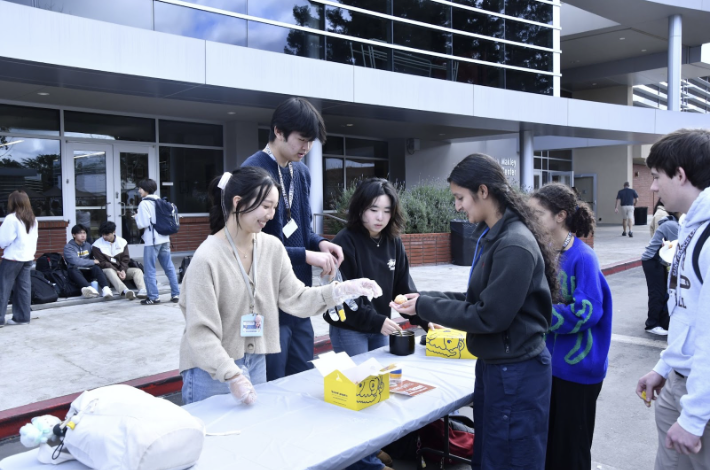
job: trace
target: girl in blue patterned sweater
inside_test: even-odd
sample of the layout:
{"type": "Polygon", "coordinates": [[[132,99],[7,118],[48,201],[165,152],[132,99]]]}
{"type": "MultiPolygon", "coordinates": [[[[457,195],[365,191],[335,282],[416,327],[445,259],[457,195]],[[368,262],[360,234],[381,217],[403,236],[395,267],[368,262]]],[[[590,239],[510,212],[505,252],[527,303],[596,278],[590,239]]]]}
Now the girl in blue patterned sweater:
{"type": "Polygon", "coordinates": [[[571,188],[562,184],[556,183],[546,185],[532,195],[528,203],[538,217],[541,224],[549,230],[553,245],[561,251],[559,277],[563,301],[553,305],[551,326],[546,338],[547,346],[552,356],[552,384],[546,469],[589,470],[591,466],[591,448],[595,423],[596,402],[607,370],[612,324],[612,303],[610,289],[601,271],[594,251],[577,237],[593,234],[595,222],[594,215],[586,203],[579,201],[571,188]]]}

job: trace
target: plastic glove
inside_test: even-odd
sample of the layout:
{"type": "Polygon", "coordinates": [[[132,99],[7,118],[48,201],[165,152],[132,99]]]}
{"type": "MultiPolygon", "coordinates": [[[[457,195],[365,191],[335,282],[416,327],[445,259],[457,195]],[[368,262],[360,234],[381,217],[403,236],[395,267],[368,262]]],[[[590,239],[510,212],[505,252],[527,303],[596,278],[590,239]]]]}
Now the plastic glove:
{"type": "Polygon", "coordinates": [[[334,300],[338,303],[343,303],[350,299],[355,299],[362,296],[366,296],[369,300],[382,295],[382,290],[378,284],[375,281],[365,278],[350,280],[340,283],[334,284],[333,294],[334,300]]]}
{"type": "Polygon", "coordinates": [[[249,405],[256,403],[257,397],[256,392],[252,384],[244,374],[237,375],[239,376],[234,377],[228,381],[229,388],[232,395],[239,403],[243,403],[249,405]]]}

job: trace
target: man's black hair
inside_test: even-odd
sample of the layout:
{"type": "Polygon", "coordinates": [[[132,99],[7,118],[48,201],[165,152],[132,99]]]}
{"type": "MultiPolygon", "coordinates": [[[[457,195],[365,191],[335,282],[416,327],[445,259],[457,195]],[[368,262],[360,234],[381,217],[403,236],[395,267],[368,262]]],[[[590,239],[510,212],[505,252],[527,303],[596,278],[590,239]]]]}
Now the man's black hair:
{"type": "Polygon", "coordinates": [[[697,189],[704,190],[710,186],[710,134],[708,129],[681,129],[665,136],[653,145],[645,162],[649,168],[663,171],[670,178],[674,177],[679,168],[683,169],[687,178],[697,189]]]}
{"type": "Polygon", "coordinates": [[[116,230],[116,225],[114,222],[110,221],[105,221],[103,222],[102,222],[99,228],[99,234],[103,236],[104,235],[114,233],[116,230]]]}
{"type": "Polygon", "coordinates": [[[316,139],[320,140],[322,144],[326,142],[326,129],[321,115],[311,103],[302,98],[292,97],[280,104],[274,112],[271,121],[269,141],[272,142],[276,139],[275,127],[281,132],[286,140],[292,132],[296,132],[311,142],[316,139]]]}
{"type": "Polygon", "coordinates": [[[140,181],[137,186],[145,191],[149,194],[154,194],[157,189],[157,185],[155,181],[151,179],[147,179],[140,181]]]}
{"type": "Polygon", "coordinates": [[[630,187],[630,183],[626,181],[625,183],[624,181],[624,188],[630,187]]]}
{"type": "Polygon", "coordinates": [[[72,227],[71,232],[72,235],[75,235],[82,231],[83,231],[88,234],[89,232],[85,226],[81,224],[77,224],[72,227]]]}

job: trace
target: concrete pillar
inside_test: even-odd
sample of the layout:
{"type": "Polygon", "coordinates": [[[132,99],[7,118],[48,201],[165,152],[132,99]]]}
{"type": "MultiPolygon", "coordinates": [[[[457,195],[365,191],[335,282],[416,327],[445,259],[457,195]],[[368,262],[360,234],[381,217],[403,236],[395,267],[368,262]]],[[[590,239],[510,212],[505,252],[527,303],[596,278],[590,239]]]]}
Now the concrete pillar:
{"type": "MultiPolygon", "coordinates": [[[[307,166],[310,172],[311,177],[310,202],[312,213],[323,213],[323,180],[324,182],[323,168],[322,145],[318,138],[313,143],[311,150],[305,157],[307,166]]],[[[323,217],[317,215],[316,220],[316,233],[323,233],[323,217]]]]}
{"type": "Polygon", "coordinates": [[[533,135],[532,131],[520,130],[519,135],[519,155],[520,177],[520,186],[527,191],[532,191],[534,187],[534,177],[533,173],[534,165],[533,135]]]}
{"type": "Polygon", "coordinates": [[[680,111],[680,95],[682,56],[682,20],[681,15],[673,15],[669,17],[668,59],[667,81],[668,85],[668,110],[675,111],[680,111]]]}

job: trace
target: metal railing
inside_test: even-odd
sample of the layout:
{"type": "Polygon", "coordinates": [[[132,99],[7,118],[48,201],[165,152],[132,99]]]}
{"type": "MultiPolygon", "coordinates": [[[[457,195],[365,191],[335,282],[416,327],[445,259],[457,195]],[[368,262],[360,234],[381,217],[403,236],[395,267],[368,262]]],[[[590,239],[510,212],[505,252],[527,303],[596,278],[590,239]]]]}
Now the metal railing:
{"type": "Polygon", "coordinates": [[[312,214],[313,222],[313,232],[316,233],[317,231],[317,217],[320,216],[324,218],[329,218],[345,224],[348,222],[346,220],[335,216],[331,214],[319,213],[314,213],[312,214]]]}

